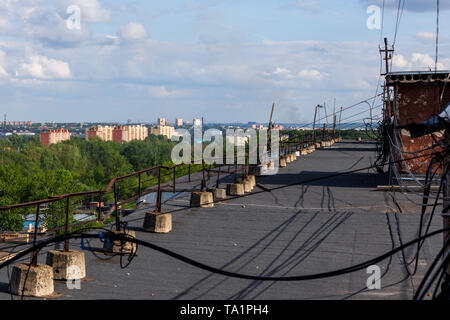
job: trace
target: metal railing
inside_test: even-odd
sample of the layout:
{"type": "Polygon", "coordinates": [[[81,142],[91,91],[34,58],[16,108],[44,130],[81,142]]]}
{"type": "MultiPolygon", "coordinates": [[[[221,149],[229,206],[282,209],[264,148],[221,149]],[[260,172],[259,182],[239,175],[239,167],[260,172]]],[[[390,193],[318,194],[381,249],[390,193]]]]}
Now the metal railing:
{"type": "MultiPolygon", "coordinates": [[[[74,198],[90,196],[98,196],[98,217],[94,222],[104,223],[114,212],[115,216],[115,227],[117,231],[121,231],[121,216],[120,212],[123,206],[133,202],[148,194],[157,193],[155,204],[155,212],[161,212],[162,200],[162,192],[177,192],[177,185],[199,181],[201,181],[201,190],[204,191],[206,187],[206,179],[210,179],[212,175],[217,175],[215,186],[219,187],[220,179],[221,175],[228,175],[233,174],[235,182],[240,178],[243,178],[248,175],[250,166],[248,153],[245,153],[243,164],[238,164],[238,159],[236,155],[234,164],[205,165],[203,160],[201,166],[202,175],[200,179],[192,180],[192,167],[196,164],[182,164],[171,166],[165,166],[161,165],[142,170],[118,177],[112,179],[104,190],[89,191],[52,196],[46,199],[0,207],[0,213],[11,210],[35,208],[35,219],[33,237],[33,245],[36,245],[39,235],[39,225],[41,209],[46,208],[59,201],[65,201],[65,216],[63,225],[43,233],[49,235],[62,230],[66,234],[70,233],[72,228],[88,223],[93,222],[93,220],[74,224],[70,224],[70,207],[74,198]],[[123,200],[119,200],[119,183],[128,179],[137,177],[138,183],[136,193],[123,200]],[[103,215],[103,200],[109,192],[113,193],[114,203],[107,212],[103,215]],[[187,174],[178,178],[187,177],[187,181],[177,183],[177,168],[187,167],[187,174]],[[144,187],[142,179],[144,175],[151,176],[155,176],[155,186],[144,187]],[[162,184],[164,179],[168,174],[162,176],[162,169],[170,172],[172,184],[162,184]],[[224,167],[228,169],[223,170],[224,167]]],[[[298,135],[291,137],[286,141],[280,141],[279,146],[280,155],[295,152],[314,144],[319,140],[314,133],[307,135],[298,135]]],[[[327,131],[323,130],[322,137],[322,141],[328,140],[338,136],[335,132],[331,133],[327,131]]],[[[33,252],[30,259],[31,265],[37,265],[37,252],[33,252]]],[[[69,240],[64,240],[64,251],[69,251],[69,240]]]]}

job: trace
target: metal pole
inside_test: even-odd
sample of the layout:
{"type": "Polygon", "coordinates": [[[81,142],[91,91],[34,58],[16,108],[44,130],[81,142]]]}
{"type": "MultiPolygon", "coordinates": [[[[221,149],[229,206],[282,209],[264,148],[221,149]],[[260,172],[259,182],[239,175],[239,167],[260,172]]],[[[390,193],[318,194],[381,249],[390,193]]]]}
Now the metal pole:
{"type": "Polygon", "coordinates": [[[115,216],[116,223],[116,230],[119,231],[120,231],[120,222],[119,213],[117,197],[116,183],[115,181],[113,186],[114,198],[115,205],[116,217],[115,216]]]}
{"type": "Polygon", "coordinates": [[[158,167],[158,189],[157,193],[156,208],[156,212],[159,213],[161,212],[161,167],[158,167]]]}
{"type": "Polygon", "coordinates": [[[176,191],[176,167],[174,167],[173,170],[173,193],[177,192],[176,191]]]}
{"type": "Polygon", "coordinates": [[[325,141],[325,130],[326,124],[323,124],[322,140],[323,141],[325,141]]]}
{"type": "MultiPolygon", "coordinates": [[[[65,225],[65,234],[67,235],[69,232],[69,217],[70,203],[70,199],[71,198],[67,197],[66,202],[66,208],[65,225]]],[[[68,252],[69,250],[69,239],[66,239],[64,242],[64,252],[68,252]]]]}
{"type": "Polygon", "coordinates": [[[203,116],[202,119],[202,125],[201,129],[202,133],[202,167],[202,175],[201,190],[203,193],[206,189],[205,172],[204,160],[203,153],[203,139],[204,123],[203,116]]]}
{"type": "MultiPolygon", "coordinates": [[[[35,226],[33,242],[33,246],[36,246],[37,238],[38,227],[39,219],[40,208],[40,204],[38,204],[37,207],[35,221],[35,226]]],[[[31,266],[37,266],[37,255],[38,257],[37,251],[33,251],[31,255],[31,259],[30,262],[31,266]]]]}
{"type": "Polygon", "coordinates": [[[138,179],[138,193],[140,199],[141,196],[141,175],[139,172],[138,179]]]}
{"type": "Polygon", "coordinates": [[[315,129],[316,121],[317,112],[318,106],[316,106],[314,115],[313,130],[312,136],[313,138],[313,143],[316,143],[315,129]]]}
{"type": "Polygon", "coordinates": [[[205,180],[205,174],[204,161],[202,158],[202,176],[201,187],[201,191],[204,192],[205,190],[206,181],[205,180]]]}
{"type": "Polygon", "coordinates": [[[221,165],[219,165],[218,170],[218,174],[217,179],[216,186],[217,190],[219,188],[219,184],[221,169],[221,165]]]}

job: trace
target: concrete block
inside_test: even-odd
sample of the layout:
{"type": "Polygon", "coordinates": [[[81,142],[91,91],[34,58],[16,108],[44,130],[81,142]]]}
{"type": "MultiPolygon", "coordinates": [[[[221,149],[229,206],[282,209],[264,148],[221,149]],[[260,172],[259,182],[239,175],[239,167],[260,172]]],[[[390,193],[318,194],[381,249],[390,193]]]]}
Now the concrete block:
{"type": "Polygon", "coordinates": [[[256,185],[256,177],[253,175],[248,175],[248,177],[250,180],[252,184],[252,188],[254,188],[256,185]]]}
{"type": "Polygon", "coordinates": [[[306,149],[302,149],[301,151],[301,155],[304,156],[308,154],[308,150],[306,149]]]}
{"type": "Polygon", "coordinates": [[[244,188],[244,192],[246,193],[250,193],[253,190],[251,181],[247,178],[245,179],[244,180],[243,184],[244,188]]]}
{"type": "Polygon", "coordinates": [[[301,151],[296,151],[296,157],[299,157],[301,155],[301,151]]]}
{"type": "Polygon", "coordinates": [[[29,264],[20,263],[15,265],[12,270],[10,282],[10,290],[12,294],[37,297],[42,297],[50,295],[54,293],[53,272],[53,268],[50,266],[41,264],[29,267],[29,264]]]}
{"type": "Polygon", "coordinates": [[[143,225],[143,229],[150,232],[155,233],[169,233],[172,229],[172,215],[169,213],[160,213],[152,211],[146,212],[144,221],[143,225]]]}
{"type": "Polygon", "coordinates": [[[241,196],[245,194],[244,187],[244,185],[242,184],[237,183],[235,184],[231,184],[227,185],[227,191],[228,195],[233,196],[241,196]]]}
{"type": "Polygon", "coordinates": [[[85,258],[84,252],[72,250],[65,252],[62,250],[50,250],[47,254],[46,260],[46,264],[53,268],[53,279],[58,280],[69,280],[82,279],[86,277],[85,258]]]}
{"type": "Polygon", "coordinates": [[[280,163],[279,167],[282,168],[286,167],[287,166],[286,159],[283,157],[280,158],[280,163]]]}
{"type": "Polygon", "coordinates": [[[292,162],[290,157],[288,156],[290,155],[286,155],[285,154],[284,159],[287,165],[288,164],[292,162]]]}
{"type": "Polygon", "coordinates": [[[190,203],[191,207],[199,207],[203,208],[214,207],[213,193],[211,192],[192,192],[191,195],[191,201],[190,203]]]}
{"type": "MultiPolygon", "coordinates": [[[[115,240],[109,239],[109,244],[105,239],[104,245],[104,249],[114,253],[121,253],[128,254],[136,251],[136,244],[133,242],[125,241],[122,246],[123,241],[119,240],[115,240]]],[[[111,231],[112,233],[119,234],[124,234],[132,238],[135,238],[135,232],[133,231],[125,230],[127,231],[122,230],[120,231],[111,231]]]]}
{"type": "Polygon", "coordinates": [[[226,191],[227,190],[218,188],[214,190],[214,199],[218,200],[222,200],[226,199],[227,195],[226,197],[226,191]]]}

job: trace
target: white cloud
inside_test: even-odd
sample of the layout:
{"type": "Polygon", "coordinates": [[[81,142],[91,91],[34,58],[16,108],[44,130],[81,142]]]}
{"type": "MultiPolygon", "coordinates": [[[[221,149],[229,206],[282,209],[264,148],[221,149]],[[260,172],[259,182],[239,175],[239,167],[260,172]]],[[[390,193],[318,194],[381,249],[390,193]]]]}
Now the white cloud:
{"type": "Polygon", "coordinates": [[[91,38],[91,32],[89,27],[89,23],[109,20],[109,11],[102,8],[97,0],[61,0],[53,1],[31,0],[0,0],[0,34],[6,34],[20,39],[38,41],[48,47],[71,47],[76,46],[86,41],[91,38]],[[67,20],[70,15],[66,11],[69,5],[76,5],[80,7],[81,15],[81,29],[69,29],[67,26],[67,20]]]}
{"type": "Polygon", "coordinates": [[[271,74],[286,74],[291,72],[287,69],[285,69],[283,68],[277,67],[275,71],[271,74]]]}
{"type": "MultiPolygon", "coordinates": [[[[418,53],[416,52],[411,54],[410,59],[408,59],[403,56],[399,54],[395,54],[393,62],[393,66],[398,68],[402,71],[417,71],[434,70],[435,66],[435,58],[426,53],[418,53]]],[[[438,62],[437,67],[440,70],[446,69],[447,64],[446,60],[441,60],[441,62],[438,62]]]]}
{"type": "Polygon", "coordinates": [[[420,32],[416,34],[416,39],[424,42],[435,41],[436,37],[436,33],[434,32],[420,32]]]}
{"type": "Polygon", "coordinates": [[[13,30],[14,28],[7,18],[5,17],[1,17],[0,15],[0,33],[3,34],[7,34],[13,30]]]}
{"type": "Polygon", "coordinates": [[[5,78],[9,76],[9,75],[6,71],[2,65],[0,65],[0,78],[5,78]]]}
{"type": "Polygon", "coordinates": [[[427,54],[419,53],[413,53],[411,59],[412,63],[415,65],[419,65],[423,67],[431,67],[435,62],[433,58],[427,54]]]}
{"type": "Polygon", "coordinates": [[[148,35],[143,25],[137,23],[131,22],[126,25],[121,27],[119,33],[122,39],[126,41],[135,41],[147,39],[148,35]]]}
{"type": "Polygon", "coordinates": [[[7,71],[5,69],[5,54],[4,52],[0,50],[0,77],[7,77],[8,75],[7,71]]]}
{"type": "Polygon", "coordinates": [[[45,79],[68,79],[72,77],[69,65],[67,62],[57,60],[49,59],[44,56],[34,55],[29,57],[28,63],[23,63],[16,72],[16,77],[26,78],[45,79]]]}
{"type": "Polygon", "coordinates": [[[392,63],[394,67],[404,68],[408,66],[409,64],[409,63],[405,57],[399,54],[395,54],[393,58],[393,62],[392,63]]]}
{"type": "Polygon", "coordinates": [[[309,80],[320,80],[324,79],[327,75],[327,74],[314,69],[309,69],[311,70],[304,69],[306,70],[301,70],[298,74],[301,78],[309,80]]]}
{"type": "MultiPolygon", "coordinates": [[[[413,53],[412,55],[411,62],[413,66],[419,69],[421,69],[425,68],[434,70],[435,64],[435,58],[432,58],[430,55],[421,53],[413,53]]],[[[437,67],[439,69],[445,69],[445,66],[441,63],[438,62],[437,67]]]]}
{"type": "Polygon", "coordinates": [[[164,86],[151,86],[148,88],[148,92],[150,96],[161,98],[178,97],[187,95],[188,92],[185,90],[169,90],[164,86]]]}
{"type": "MultiPolygon", "coordinates": [[[[19,41],[7,46],[6,55],[15,57],[15,62],[8,58],[6,69],[12,76],[17,70],[17,86],[23,85],[23,81],[42,81],[39,92],[48,92],[49,97],[56,95],[46,80],[73,79],[66,94],[81,96],[88,96],[95,90],[97,96],[114,94],[110,102],[115,103],[128,98],[135,103],[143,101],[157,100],[162,108],[172,103],[173,110],[191,109],[204,110],[206,116],[222,117],[225,121],[236,120],[232,108],[239,103],[248,107],[242,117],[255,117],[260,105],[274,100],[281,104],[315,105],[327,97],[336,97],[341,103],[354,102],[352,97],[356,94],[367,97],[373,95],[371,84],[375,87],[379,70],[376,46],[372,43],[358,42],[294,41],[265,41],[261,43],[246,43],[232,44],[219,42],[210,45],[202,43],[178,43],[153,40],[137,41],[131,45],[111,45],[116,42],[104,39],[104,43],[92,42],[68,49],[55,49],[30,43],[28,52],[19,41]],[[50,63],[41,57],[51,57],[55,63],[50,63]],[[371,56],[366,53],[371,51],[375,53],[371,56]]],[[[106,105],[104,100],[94,99],[96,103],[106,105]]],[[[308,118],[310,111],[306,108],[303,116],[308,118]]],[[[0,40],[0,51],[5,42],[0,40]]],[[[86,105],[92,105],[93,101],[86,101],[86,105]]],[[[285,120],[291,119],[286,112],[285,120]]],[[[60,84],[66,82],[51,81],[60,84]]],[[[58,95],[63,95],[59,90],[58,95]]]]}

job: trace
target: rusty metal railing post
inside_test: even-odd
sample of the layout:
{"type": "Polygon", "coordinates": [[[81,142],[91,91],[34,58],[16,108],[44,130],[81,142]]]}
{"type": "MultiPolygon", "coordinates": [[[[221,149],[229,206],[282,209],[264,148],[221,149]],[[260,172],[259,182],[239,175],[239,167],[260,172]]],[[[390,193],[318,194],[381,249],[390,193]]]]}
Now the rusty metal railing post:
{"type": "Polygon", "coordinates": [[[176,166],[174,166],[173,169],[173,193],[177,192],[176,191],[176,166]]]}
{"type": "Polygon", "coordinates": [[[158,213],[161,212],[161,167],[158,167],[158,187],[156,203],[156,210],[154,210],[158,213]]]}
{"type": "Polygon", "coordinates": [[[141,196],[141,175],[139,172],[138,179],[138,200],[141,196]]]}
{"type": "Polygon", "coordinates": [[[188,181],[191,182],[191,165],[189,162],[188,167],[188,181]]]}
{"type": "Polygon", "coordinates": [[[325,141],[325,129],[326,125],[324,124],[323,124],[322,139],[322,141],[325,141]]]}
{"type": "Polygon", "coordinates": [[[113,187],[114,197],[115,207],[116,215],[115,219],[116,225],[116,230],[119,231],[120,231],[120,219],[119,214],[118,201],[117,196],[116,183],[115,181],[113,187]]]}
{"type": "Polygon", "coordinates": [[[201,187],[201,191],[204,192],[206,188],[205,173],[204,160],[202,157],[202,176],[201,187]]]}
{"type": "MultiPolygon", "coordinates": [[[[40,208],[40,204],[37,204],[36,215],[35,220],[35,224],[33,242],[33,246],[36,247],[38,228],[39,218],[40,208]]],[[[30,262],[31,266],[37,266],[37,261],[38,255],[37,251],[33,251],[31,254],[30,262]]]]}
{"type": "MultiPolygon", "coordinates": [[[[65,235],[67,236],[69,232],[69,220],[70,202],[70,197],[67,197],[66,199],[66,203],[65,222],[65,235]]],[[[68,252],[69,250],[69,239],[65,239],[64,242],[64,252],[68,252]]]]}
{"type": "Polygon", "coordinates": [[[218,168],[218,174],[216,183],[216,187],[217,189],[219,188],[219,184],[221,169],[221,165],[219,165],[218,168]]]}

